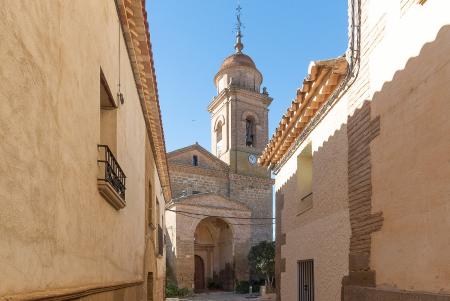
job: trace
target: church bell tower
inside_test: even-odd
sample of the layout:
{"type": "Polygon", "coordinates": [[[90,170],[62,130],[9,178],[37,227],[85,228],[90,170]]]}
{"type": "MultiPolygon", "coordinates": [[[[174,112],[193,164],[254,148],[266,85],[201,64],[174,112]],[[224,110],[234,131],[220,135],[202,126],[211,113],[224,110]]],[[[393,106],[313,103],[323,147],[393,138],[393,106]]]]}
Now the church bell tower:
{"type": "Polygon", "coordinates": [[[263,150],[268,141],[268,107],[272,101],[267,92],[266,88],[261,89],[263,77],[251,57],[242,52],[244,47],[242,40],[240,13],[240,7],[238,7],[235,53],[226,58],[214,78],[217,94],[208,106],[211,120],[211,153],[229,165],[230,170],[238,174],[253,176],[270,177],[268,169],[257,166],[257,159],[263,150]]]}

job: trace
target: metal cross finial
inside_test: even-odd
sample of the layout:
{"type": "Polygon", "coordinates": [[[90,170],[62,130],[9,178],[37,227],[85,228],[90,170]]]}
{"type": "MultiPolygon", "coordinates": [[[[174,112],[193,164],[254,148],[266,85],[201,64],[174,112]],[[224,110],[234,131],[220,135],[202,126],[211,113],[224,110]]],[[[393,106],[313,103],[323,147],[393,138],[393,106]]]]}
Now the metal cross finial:
{"type": "Polygon", "coordinates": [[[244,47],[244,46],[241,40],[242,36],[241,29],[243,26],[242,22],[241,21],[241,12],[242,8],[239,3],[236,9],[236,15],[237,19],[236,28],[236,43],[235,45],[236,53],[241,53],[241,52],[244,47]]]}

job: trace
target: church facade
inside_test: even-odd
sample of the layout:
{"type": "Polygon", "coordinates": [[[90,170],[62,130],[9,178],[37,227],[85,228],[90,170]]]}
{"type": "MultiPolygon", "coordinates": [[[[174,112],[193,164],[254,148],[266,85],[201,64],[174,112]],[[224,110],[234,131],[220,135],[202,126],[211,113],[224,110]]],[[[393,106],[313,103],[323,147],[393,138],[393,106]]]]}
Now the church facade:
{"type": "Polygon", "coordinates": [[[261,91],[262,75],[251,58],[242,52],[243,47],[240,31],[238,31],[234,54],[226,58],[214,79],[217,90],[217,94],[208,107],[211,119],[211,152],[196,144],[168,153],[168,160],[173,201],[166,211],[167,230],[168,278],[173,281],[180,287],[199,290],[211,288],[232,290],[237,281],[248,280],[250,275],[247,260],[247,256],[251,246],[261,241],[272,240],[272,189],[273,181],[268,170],[257,165],[256,159],[261,153],[268,140],[268,107],[272,101],[265,88],[261,91]]]}

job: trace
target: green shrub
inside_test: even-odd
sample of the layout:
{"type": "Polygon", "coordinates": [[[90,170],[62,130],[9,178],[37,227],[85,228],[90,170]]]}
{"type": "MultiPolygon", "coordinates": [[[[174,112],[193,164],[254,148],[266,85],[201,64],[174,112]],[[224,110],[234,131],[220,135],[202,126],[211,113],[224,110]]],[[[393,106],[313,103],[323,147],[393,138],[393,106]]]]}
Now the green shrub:
{"type": "Polygon", "coordinates": [[[166,296],[169,297],[177,297],[178,288],[175,284],[171,283],[168,283],[166,286],[166,296]]]}
{"type": "Polygon", "coordinates": [[[213,280],[209,280],[208,283],[208,289],[212,290],[215,289],[221,289],[223,288],[222,284],[213,280]]]}
{"type": "Polygon", "coordinates": [[[236,292],[242,294],[250,293],[249,292],[250,283],[247,281],[237,281],[236,284],[236,292]]]}
{"type": "Polygon", "coordinates": [[[190,295],[191,293],[191,291],[187,288],[182,288],[180,289],[179,287],[178,292],[178,297],[185,297],[190,295]]]}

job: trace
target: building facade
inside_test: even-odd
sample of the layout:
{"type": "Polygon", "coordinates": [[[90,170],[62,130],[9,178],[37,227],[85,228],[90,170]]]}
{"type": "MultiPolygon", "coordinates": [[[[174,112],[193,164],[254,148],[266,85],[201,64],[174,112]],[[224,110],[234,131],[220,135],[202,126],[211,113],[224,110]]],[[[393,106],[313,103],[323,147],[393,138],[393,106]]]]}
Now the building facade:
{"type": "Polygon", "coordinates": [[[2,38],[0,48],[1,72],[0,95],[3,100],[0,109],[1,171],[5,175],[0,181],[0,262],[0,300],[163,300],[165,278],[164,225],[164,206],[171,198],[171,193],[155,76],[144,1],[93,1],[7,1],[0,9],[0,31],[2,38]]]}
{"type": "Polygon", "coordinates": [[[351,0],[349,4],[349,49],[344,58],[313,62],[301,88],[259,160],[260,164],[271,168],[276,174],[276,265],[278,300],[450,300],[450,224],[448,203],[450,171],[448,160],[450,122],[448,117],[450,92],[447,86],[450,75],[450,6],[448,1],[430,0],[426,1],[404,0],[389,1],[351,0]]]}
{"type": "Polygon", "coordinates": [[[265,88],[261,91],[262,76],[252,59],[242,52],[241,32],[237,32],[236,53],[225,59],[215,79],[218,95],[214,97],[208,108],[211,118],[211,133],[212,149],[211,153],[197,144],[168,153],[170,176],[174,199],[166,214],[168,226],[168,239],[169,277],[181,287],[200,290],[208,288],[219,288],[232,291],[236,282],[249,280],[249,270],[247,256],[251,246],[261,241],[272,240],[272,188],[273,182],[267,169],[257,166],[256,161],[267,142],[268,128],[268,107],[272,101],[265,88]]]}

